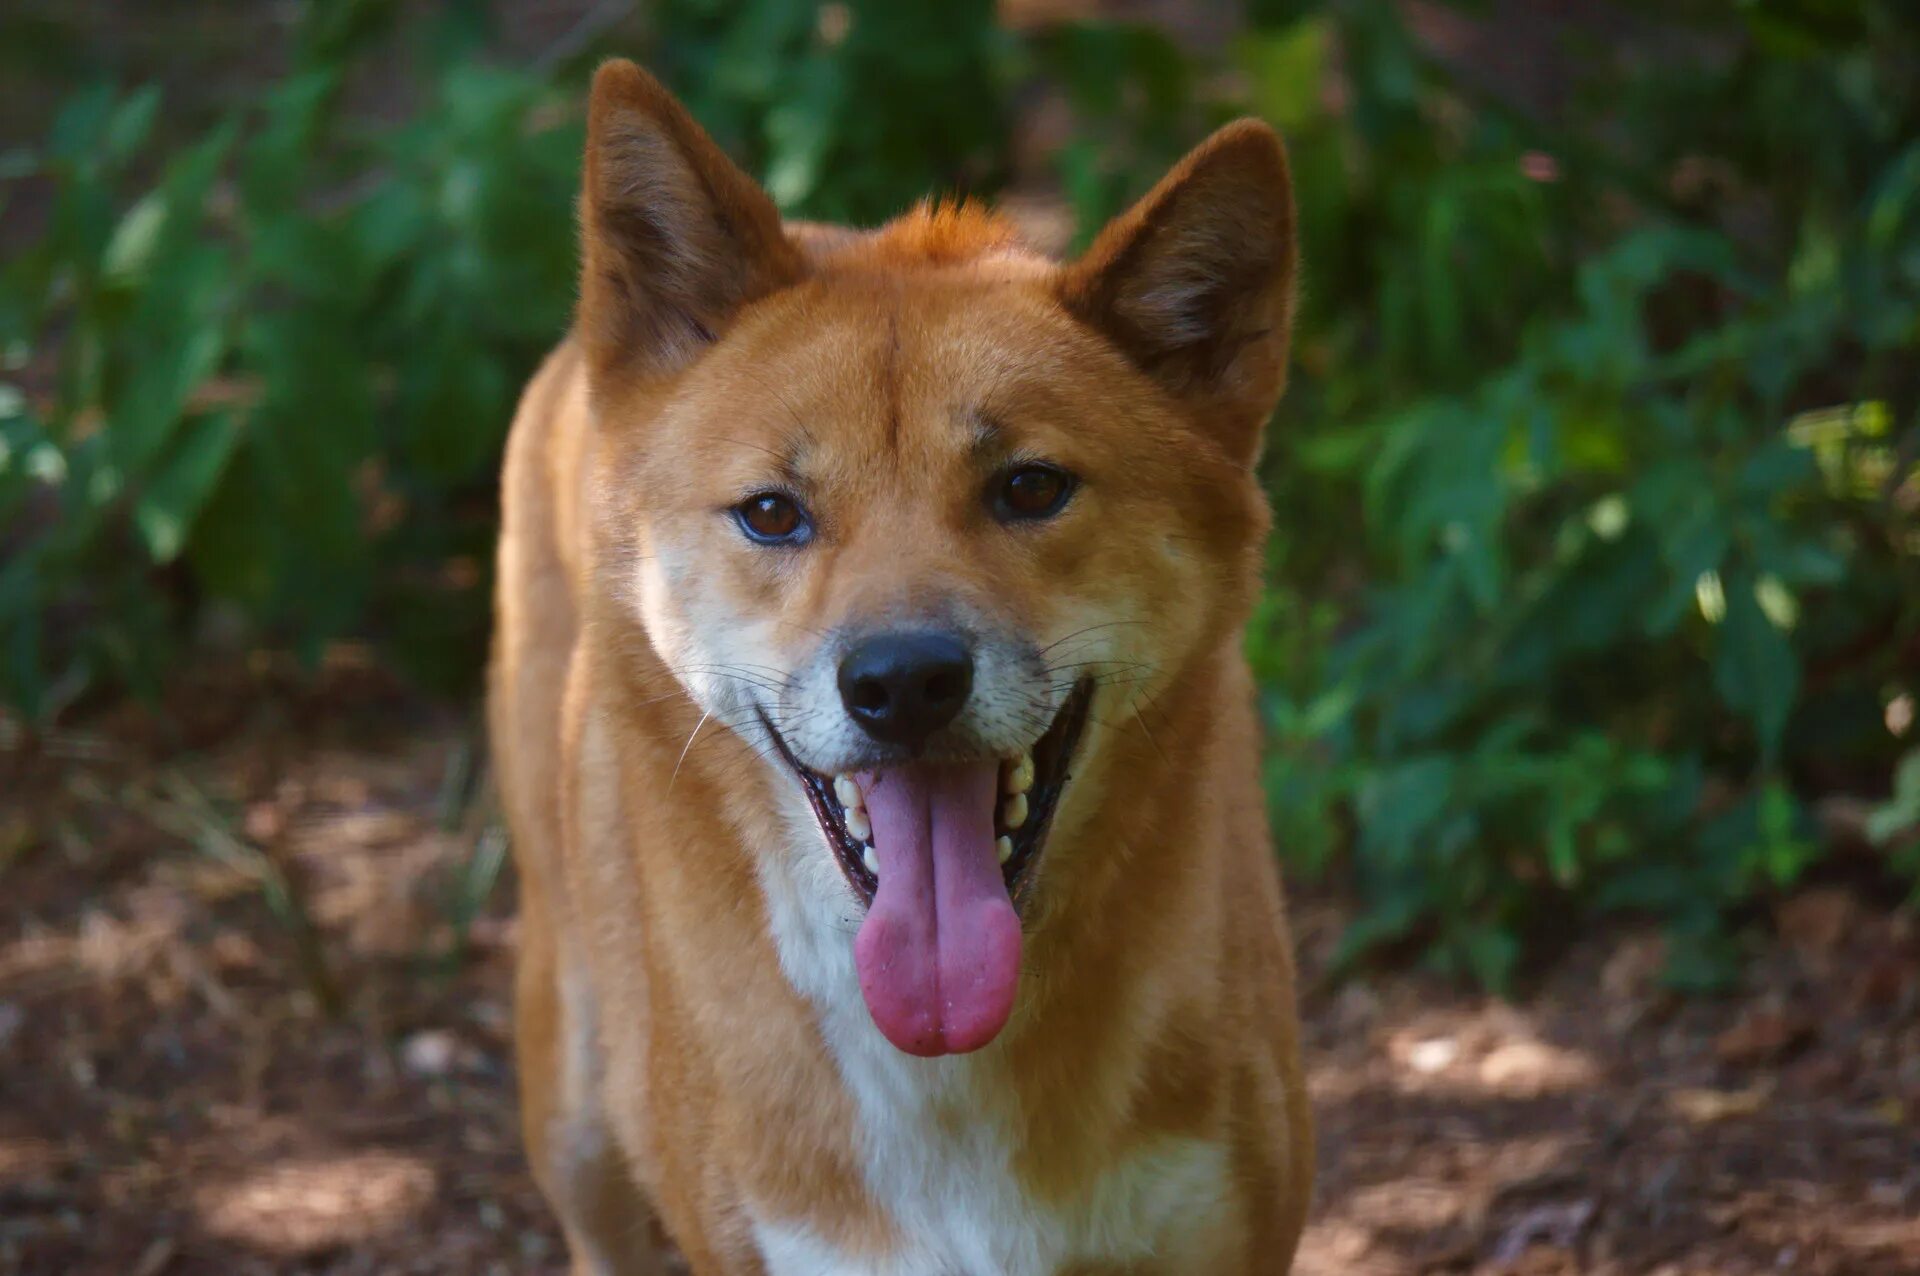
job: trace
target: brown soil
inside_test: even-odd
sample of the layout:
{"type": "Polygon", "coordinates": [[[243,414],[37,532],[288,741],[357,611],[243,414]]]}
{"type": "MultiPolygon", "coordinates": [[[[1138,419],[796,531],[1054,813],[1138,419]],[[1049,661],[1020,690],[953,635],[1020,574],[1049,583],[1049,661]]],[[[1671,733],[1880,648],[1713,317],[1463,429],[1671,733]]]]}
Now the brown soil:
{"type": "MultiPolygon", "coordinates": [[[[0,1273],[555,1273],[563,1268],[558,1240],[518,1156],[509,1036],[510,871],[487,893],[490,810],[483,786],[467,782],[474,742],[468,719],[411,700],[348,660],[303,692],[271,670],[184,691],[169,705],[97,716],[88,729],[30,745],[0,719],[0,1208],[0,1273]],[[458,900],[486,896],[468,927],[458,900]]],[[[1787,901],[1765,927],[1737,996],[1683,1000],[1661,990],[1658,940],[1634,930],[1587,937],[1542,973],[1526,997],[1503,1003],[1409,974],[1376,974],[1330,986],[1317,981],[1345,913],[1339,900],[1308,894],[1295,902],[1310,987],[1304,1003],[1321,1155],[1320,1202],[1297,1269],[1304,1276],[1395,1276],[1402,1273],[1920,1274],[1920,929],[1830,888],[1787,901]]]]}

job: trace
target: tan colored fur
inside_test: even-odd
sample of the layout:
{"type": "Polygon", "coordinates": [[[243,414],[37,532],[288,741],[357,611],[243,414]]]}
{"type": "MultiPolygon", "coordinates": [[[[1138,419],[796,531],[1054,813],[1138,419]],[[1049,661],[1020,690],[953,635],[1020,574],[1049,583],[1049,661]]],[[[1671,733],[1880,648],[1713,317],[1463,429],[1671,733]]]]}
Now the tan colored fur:
{"type": "MultiPolygon", "coordinates": [[[[1290,218],[1279,146],[1260,125],[1224,130],[1075,264],[1061,268],[1025,252],[1005,224],[973,208],[921,211],[870,235],[770,223],[771,207],[643,73],[616,63],[597,80],[583,219],[585,265],[580,325],[531,382],[514,423],[505,469],[490,726],[522,883],[517,1050],[527,1151],[583,1272],[656,1273],[655,1220],[702,1276],[765,1272],[757,1224],[778,1219],[875,1272],[916,1243],[875,1193],[863,1160],[872,1138],[815,1006],[782,968],[767,857],[795,844],[794,785],[746,721],[707,714],[687,688],[686,632],[751,630],[759,663],[782,670],[847,621],[938,594],[1055,640],[1085,615],[1113,616],[1108,659],[1145,668],[1102,689],[1063,810],[1025,903],[1026,969],[1013,1023],[959,1072],[1005,1119],[1020,1199],[1066,1218],[1108,1169],[1173,1145],[1223,1148],[1227,1184],[1206,1272],[1268,1276],[1289,1266],[1309,1197],[1311,1142],[1298,1054],[1291,957],[1257,776],[1257,730],[1238,632],[1254,594],[1266,510],[1249,468],[1283,369],[1292,256],[1290,218]],[[1086,475],[1085,509],[1030,537],[981,524],[970,444],[983,418],[1086,475]],[[772,567],[714,509],[796,443],[832,508],[803,565],[772,567]],[[1227,262],[1263,279],[1259,295],[1190,296],[1227,262]],[[629,220],[621,200],[659,197],[673,206],[629,220]]],[[[1057,1275],[1193,1273],[1170,1259],[1084,1255],[1061,1260],[1057,1275]]],[[[956,1102],[939,1117],[961,1135],[985,1110],[956,1102]]]]}

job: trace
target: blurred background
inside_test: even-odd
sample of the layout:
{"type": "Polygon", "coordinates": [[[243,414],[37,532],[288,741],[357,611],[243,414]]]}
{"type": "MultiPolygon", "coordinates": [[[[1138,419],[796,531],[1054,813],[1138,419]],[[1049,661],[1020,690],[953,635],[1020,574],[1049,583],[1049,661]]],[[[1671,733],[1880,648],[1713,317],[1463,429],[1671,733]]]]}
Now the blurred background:
{"type": "Polygon", "coordinates": [[[1266,593],[1248,641],[1262,687],[1271,819],[1297,895],[1325,1172],[1304,1273],[1920,1271],[1920,470],[1920,14],[1904,0],[951,0],[923,5],[874,0],[11,1],[0,14],[0,1272],[557,1271],[558,1244],[516,1160],[506,1029],[512,891],[477,727],[500,447],[520,383],[568,322],[584,81],[604,55],[644,59],[791,214],[872,225],[932,192],[998,198],[1042,247],[1070,253],[1215,124],[1252,112],[1287,135],[1300,199],[1306,280],[1291,383],[1262,466],[1277,514],[1266,593]]]}

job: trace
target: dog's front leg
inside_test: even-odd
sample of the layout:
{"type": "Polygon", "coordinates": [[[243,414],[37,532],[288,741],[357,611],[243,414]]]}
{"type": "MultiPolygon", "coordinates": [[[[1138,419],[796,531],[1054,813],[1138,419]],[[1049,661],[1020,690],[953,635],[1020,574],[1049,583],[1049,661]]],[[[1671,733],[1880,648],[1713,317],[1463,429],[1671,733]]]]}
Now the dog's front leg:
{"type": "Polygon", "coordinates": [[[675,1276],[683,1270],[665,1258],[656,1243],[653,1212],[622,1158],[599,1096],[599,1063],[592,1004],[584,968],[564,962],[544,910],[530,898],[522,907],[522,944],[517,975],[516,1045],[521,1082],[523,1135],[537,1181],[559,1220],[571,1255],[573,1276],[675,1276]]]}

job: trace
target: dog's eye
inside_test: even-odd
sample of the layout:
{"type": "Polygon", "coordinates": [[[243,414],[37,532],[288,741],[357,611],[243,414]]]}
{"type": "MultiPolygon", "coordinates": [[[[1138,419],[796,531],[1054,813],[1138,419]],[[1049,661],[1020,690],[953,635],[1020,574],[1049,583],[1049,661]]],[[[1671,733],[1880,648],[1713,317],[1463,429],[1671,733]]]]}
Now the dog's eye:
{"type": "Polygon", "coordinates": [[[811,525],[801,507],[791,498],[779,492],[762,492],[749,497],[734,507],[733,513],[741,528],[750,539],[765,544],[802,545],[811,535],[811,525]]]}
{"type": "Polygon", "coordinates": [[[1020,521],[1042,519],[1053,515],[1063,508],[1074,489],[1075,479],[1067,472],[1047,464],[1027,463],[1010,470],[997,480],[992,495],[992,502],[999,517],[1005,520],[1020,521]]]}

